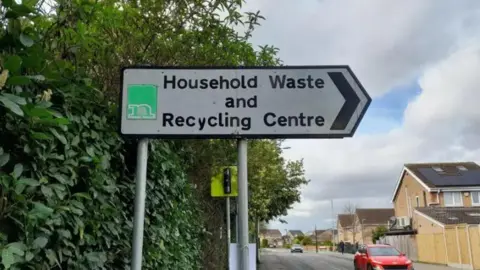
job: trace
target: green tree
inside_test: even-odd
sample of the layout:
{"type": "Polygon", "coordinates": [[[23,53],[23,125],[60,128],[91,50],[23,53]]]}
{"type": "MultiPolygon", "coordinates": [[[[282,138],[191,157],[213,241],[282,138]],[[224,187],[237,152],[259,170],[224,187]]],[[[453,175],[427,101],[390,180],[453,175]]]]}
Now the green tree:
{"type": "MultiPolygon", "coordinates": [[[[0,51],[0,182],[0,249],[4,265],[35,266],[37,270],[56,266],[79,269],[122,269],[129,263],[134,182],[132,176],[135,165],[135,141],[125,141],[116,134],[116,103],[120,81],[119,67],[135,64],[174,65],[280,65],[275,46],[263,46],[255,50],[248,39],[262,17],[257,13],[240,14],[241,1],[234,0],[204,1],[123,1],[119,0],[79,1],[28,1],[21,5],[12,0],[3,0],[1,4],[0,51]],[[232,25],[245,23],[245,33],[236,33],[232,25]],[[229,15],[224,18],[217,16],[220,10],[229,15]]],[[[235,140],[190,141],[154,141],[151,145],[145,239],[145,269],[223,269],[226,263],[221,251],[226,249],[225,242],[218,237],[224,215],[222,202],[209,198],[209,180],[214,166],[236,163],[235,140]]],[[[271,140],[249,141],[249,156],[257,160],[249,171],[252,205],[250,215],[252,219],[267,221],[284,214],[299,197],[298,187],[305,183],[302,161],[286,162],[281,157],[280,142],[271,140]],[[263,172],[267,169],[274,169],[270,175],[263,172]],[[254,170],[263,173],[260,178],[254,170]]]]}
{"type": "Polygon", "coordinates": [[[262,239],[261,244],[262,248],[267,248],[268,246],[268,239],[262,239]]]}
{"type": "Polygon", "coordinates": [[[304,237],[301,241],[302,244],[305,245],[312,245],[313,243],[312,239],[309,237],[304,237]]]}
{"type": "Polygon", "coordinates": [[[383,237],[388,230],[385,226],[379,226],[372,230],[372,239],[373,243],[375,243],[382,237],[383,237]]]}
{"type": "Polygon", "coordinates": [[[269,221],[286,214],[293,204],[300,201],[300,193],[299,188],[308,183],[304,176],[303,161],[286,161],[282,156],[282,146],[280,141],[266,140],[258,140],[252,142],[249,146],[249,161],[248,165],[249,173],[249,189],[252,193],[249,203],[251,205],[249,214],[251,220],[264,221],[269,221]]]}

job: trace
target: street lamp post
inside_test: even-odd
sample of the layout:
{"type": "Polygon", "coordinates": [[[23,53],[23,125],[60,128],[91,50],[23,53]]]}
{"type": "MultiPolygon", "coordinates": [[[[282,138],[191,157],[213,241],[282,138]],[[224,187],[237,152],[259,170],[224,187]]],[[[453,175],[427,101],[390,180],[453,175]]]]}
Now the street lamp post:
{"type": "Polygon", "coordinates": [[[365,218],[361,220],[361,228],[362,232],[361,230],[362,238],[362,244],[365,244],[364,237],[364,225],[363,225],[365,220],[366,220],[365,218]]]}

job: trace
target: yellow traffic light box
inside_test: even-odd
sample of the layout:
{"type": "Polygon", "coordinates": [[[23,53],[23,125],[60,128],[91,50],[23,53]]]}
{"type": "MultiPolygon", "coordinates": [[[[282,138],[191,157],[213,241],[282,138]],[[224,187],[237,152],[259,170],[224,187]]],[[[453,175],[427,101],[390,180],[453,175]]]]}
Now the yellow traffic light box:
{"type": "Polygon", "coordinates": [[[238,171],[237,166],[223,166],[216,169],[214,174],[211,180],[211,197],[238,197],[238,171]],[[224,184],[227,176],[225,175],[226,173],[229,175],[228,177],[230,181],[230,194],[225,193],[226,186],[224,184]]]}

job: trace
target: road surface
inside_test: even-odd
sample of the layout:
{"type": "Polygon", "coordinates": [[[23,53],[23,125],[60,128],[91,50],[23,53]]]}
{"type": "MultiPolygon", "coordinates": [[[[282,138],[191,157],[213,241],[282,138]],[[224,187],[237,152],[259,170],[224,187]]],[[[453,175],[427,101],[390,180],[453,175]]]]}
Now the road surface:
{"type": "MultiPolygon", "coordinates": [[[[259,270],[353,270],[353,255],[349,254],[343,254],[328,252],[319,252],[318,254],[314,252],[296,253],[291,254],[288,249],[263,249],[261,252],[259,270]]],[[[456,269],[449,267],[414,263],[415,270],[445,270],[456,269]]]]}

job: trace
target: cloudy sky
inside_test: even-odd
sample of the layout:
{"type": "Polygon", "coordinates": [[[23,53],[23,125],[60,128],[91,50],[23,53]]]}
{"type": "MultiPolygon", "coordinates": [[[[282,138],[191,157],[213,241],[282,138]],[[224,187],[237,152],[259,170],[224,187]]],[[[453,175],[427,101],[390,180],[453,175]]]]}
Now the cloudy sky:
{"type": "Polygon", "coordinates": [[[286,65],[322,65],[349,64],[374,101],[353,138],[340,140],[288,140],[286,146],[292,147],[284,153],[288,159],[303,159],[307,176],[312,182],[303,190],[302,202],[294,206],[285,219],[289,224],[281,224],[277,221],[271,222],[270,227],[282,230],[291,229],[312,230],[316,224],[319,229],[332,227],[332,214],[330,201],[334,200],[334,213],[341,212],[348,201],[363,207],[389,207],[393,189],[404,164],[409,162],[454,161],[480,161],[480,1],[476,0],[364,0],[360,1],[352,0],[248,0],[244,9],[249,11],[260,10],[266,19],[254,34],[253,43],[258,45],[271,44],[280,48],[280,56],[286,65]]]}

